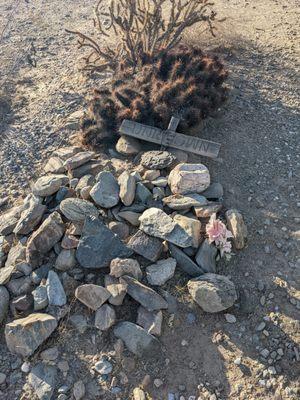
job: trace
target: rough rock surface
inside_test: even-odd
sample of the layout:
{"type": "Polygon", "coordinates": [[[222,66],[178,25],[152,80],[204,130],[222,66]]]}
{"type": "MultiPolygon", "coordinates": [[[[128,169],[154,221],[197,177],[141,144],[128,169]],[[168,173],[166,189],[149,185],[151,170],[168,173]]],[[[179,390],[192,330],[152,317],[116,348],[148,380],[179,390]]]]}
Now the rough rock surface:
{"type": "Polygon", "coordinates": [[[101,171],[97,177],[97,183],[95,184],[90,192],[90,195],[95,202],[97,204],[101,207],[105,208],[109,208],[113,207],[118,204],[119,200],[119,192],[120,190],[119,185],[116,179],[112,173],[107,171],[101,171]]]}
{"type": "Polygon", "coordinates": [[[201,206],[207,204],[207,199],[202,195],[200,195],[196,193],[192,193],[188,195],[183,195],[177,194],[166,197],[163,199],[163,203],[173,210],[187,210],[193,207],[201,206]]]}
{"type": "Polygon", "coordinates": [[[137,324],[141,326],[149,333],[156,336],[160,336],[161,332],[163,317],[162,311],[155,311],[151,312],[144,308],[145,307],[140,306],[138,310],[137,324]]]}
{"type": "Polygon", "coordinates": [[[178,223],[186,232],[187,234],[193,238],[192,243],[192,247],[197,248],[199,247],[199,245],[201,237],[201,222],[195,218],[192,218],[178,214],[173,218],[174,222],[178,223]]]}
{"type": "Polygon", "coordinates": [[[140,357],[157,357],[161,350],[161,346],[159,341],[145,330],[139,326],[133,323],[129,322],[120,322],[114,329],[115,336],[123,340],[126,346],[131,352],[140,357]]]}
{"type": "Polygon", "coordinates": [[[166,151],[150,151],[143,153],[143,154],[140,161],[141,165],[148,169],[153,170],[159,170],[167,168],[171,166],[176,160],[175,156],[170,153],[166,151]]]}
{"type": "Polygon", "coordinates": [[[247,237],[247,228],[246,226],[242,215],[239,211],[235,210],[228,210],[225,214],[228,226],[233,235],[233,239],[234,245],[236,249],[242,249],[245,245],[247,237]]]}
{"type": "Polygon", "coordinates": [[[26,258],[28,263],[35,265],[39,264],[40,257],[50,251],[55,244],[61,239],[65,231],[65,227],[60,215],[58,212],[52,213],[32,235],[28,241],[26,251],[26,258]]]}
{"type": "Polygon", "coordinates": [[[3,286],[0,286],[0,324],[1,324],[5,317],[7,313],[9,305],[9,298],[10,298],[8,290],[3,286]]]}
{"type": "Polygon", "coordinates": [[[116,145],[116,150],[120,153],[126,155],[134,155],[139,153],[141,149],[141,146],[138,140],[128,136],[121,136],[118,141],[116,145]]]}
{"type": "Polygon", "coordinates": [[[28,377],[28,382],[33,388],[39,400],[49,400],[53,399],[53,395],[56,385],[57,373],[57,369],[55,366],[49,365],[46,363],[39,363],[33,367],[28,377]]]}
{"type": "Polygon", "coordinates": [[[206,239],[201,245],[199,248],[195,258],[197,263],[201,268],[203,271],[215,273],[216,271],[216,257],[218,252],[217,248],[206,239]]]}
{"type": "Polygon", "coordinates": [[[177,265],[185,272],[189,275],[194,277],[198,277],[198,276],[203,274],[204,272],[192,259],[179,248],[174,245],[170,243],[168,245],[171,254],[173,258],[175,258],[177,262],[177,265]]]}
{"type": "Polygon", "coordinates": [[[150,285],[154,285],[161,286],[165,284],[168,280],[172,278],[175,272],[176,264],[176,260],[172,258],[168,258],[168,259],[159,260],[156,264],[151,265],[146,268],[146,272],[147,280],[150,285]]]}
{"type": "Polygon", "coordinates": [[[37,195],[38,196],[49,196],[57,192],[62,185],[66,184],[69,180],[69,178],[65,175],[48,175],[38,179],[33,186],[32,190],[33,194],[37,195]]]}
{"type": "Polygon", "coordinates": [[[122,202],[125,206],[129,206],[133,203],[135,196],[136,185],[136,181],[134,177],[127,171],[125,171],[119,176],[118,181],[120,188],[120,190],[119,195],[122,202]]]}
{"type": "Polygon", "coordinates": [[[109,291],[103,287],[98,285],[90,284],[85,284],[78,287],[77,288],[75,292],[75,297],[84,304],[91,309],[95,311],[99,308],[108,300],[111,295],[109,291]]]}
{"type": "Polygon", "coordinates": [[[211,273],[207,273],[197,278],[193,279],[188,282],[188,289],[194,301],[205,311],[210,313],[214,313],[222,311],[227,309],[231,307],[237,299],[237,293],[234,284],[228,278],[224,276],[211,273]]]}
{"type": "Polygon", "coordinates": [[[46,340],[57,327],[57,321],[53,316],[46,314],[34,313],[25,318],[14,320],[6,325],[5,330],[6,343],[11,352],[25,357],[32,355],[37,348],[46,340]]]}
{"type": "Polygon", "coordinates": [[[100,268],[107,267],[114,258],[121,257],[128,257],[132,254],[132,250],[125,246],[121,241],[117,235],[112,232],[99,220],[94,218],[88,217],[86,220],[81,238],[77,249],[76,256],[79,263],[85,268],[100,268]]]}
{"type": "Polygon", "coordinates": [[[153,262],[157,261],[161,254],[163,248],[161,240],[157,238],[152,237],[139,230],[136,234],[131,237],[128,243],[128,247],[132,249],[136,253],[140,255],[153,262]]]}
{"type": "Polygon", "coordinates": [[[138,280],[142,279],[142,272],[138,261],[134,259],[126,259],[116,258],[111,261],[110,268],[110,275],[114,277],[118,278],[124,275],[128,275],[133,277],[138,280]]]}
{"type": "Polygon", "coordinates": [[[209,187],[210,183],[210,175],[207,167],[202,164],[186,164],[182,163],[177,165],[171,172],[169,175],[168,183],[173,194],[201,193],[209,187]]]}
{"type": "Polygon", "coordinates": [[[127,293],[134,299],[142,305],[148,310],[151,311],[168,308],[167,302],[156,292],[152,289],[144,285],[135,279],[131,277],[127,276],[123,276],[119,281],[127,284],[127,293]]]}
{"type": "Polygon", "coordinates": [[[109,306],[108,304],[104,304],[96,311],[95,318],[95,325],[99,330],[104,331],[105,331],[112,327],[115,323],[116,319],[116,315],[114,310],[113,307],[109,306]]]}
{"type": "Polygon", "coordinates": [[[86,200],[75,198],[67,198],[60,203],[60,210],[66,218],[73,222],[84,222],[87,216],[92,216],[97,217],[99,214],[99,212],[95,206],[90,202],[86,200]]]}
{"type": "Polygon", "coordinates": [[[21,214],[20,218],[17,224],[14,229],[14,234],[26,235],[30,233],[40,222],[46,209],[45,205],[41,204],[41,199],[33,195],[29,195],[24,201],[24,209],[21,214]]]}
{"type": "Polygon", "coordinates": [[[49,305],[58,306],[62,306],[66,304],[67,300],[65,292],[61,282],[56,272],[50,270],[48,274],[48,277],[46,283],[46,287],[49,304],[49,305]]]}
{"type": "Polygon", "coordinates": [[[193,243],[193,237],[189,235],[186,231],[169,216],[163,211],[157,208],[150,208],[144,212],[140,218],[141,226],[140,224],[140,229],[147,234],[151,236],[157,237],[168,241],[180,247],[190,247],[193,243]]]}

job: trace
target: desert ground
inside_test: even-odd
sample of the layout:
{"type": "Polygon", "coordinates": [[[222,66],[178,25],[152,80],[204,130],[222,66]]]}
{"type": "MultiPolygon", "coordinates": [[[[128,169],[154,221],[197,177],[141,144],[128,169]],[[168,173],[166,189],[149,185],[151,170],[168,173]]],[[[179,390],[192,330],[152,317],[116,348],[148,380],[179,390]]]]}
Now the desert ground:
{"type": "MultiPolygon", "coordinates": [[[[129,377],[121,393],[101,392],[91,369],[95,355],[111,351],[114,342],[109,334],[96,335],[92,329],[80,334],[65,323],[54,334],[42,348],[57,346],[59,351],[58,362],[65,361],[69,368],[60,374],[57,388],[82,380],[86,386],[86,399],[130,399],[133,388],[140,385],[147,373],[152,378],[146,390],[150,399],[165,400],[173,393],[176,399],[226,399],[295,400],[300,398],[300,267],[299,244],[300,205],[299,108],[299,3],[295,0],[215,0],[218,15],[227,19],[218,25],[217,37],[213,37],[194,28],[184,38],[221,57],[230,72],[228,84],[231,90],[229,101],[215,116],[204,123],[199,136],[222,143],[221,158],[215,162],[201,157],[197,159],[208,166],[215,180],[222,183],[225,189],[224,204],[242,211],[249,231],[248,245],[228,262],[218,263],[219,272],[229,276],[239,290],[240,300],[231,312],[237,318],[235,323],[228,323],[222,314],[207,314],[190,301],[182,281],[169,290],[177,300],[172,316],[165,319],[161,340],[165,348],[160,361],[138,360],[128,353],[114,371],[116,378],[121,370],[129,377]],[[156,378],[164,383],[157,388],[153,383],[156,378]],[[261,356],[264,349],[268,350],[267,357],[261,356]]],[[[93,1],[69,0],[36,1],[0,0],[0,202],[1,212],[6,210],[28,191],[31,183],[40,174],[45,161],[53,150],[68,143],[74,132],[68,118],[72,113],[85,108],[90,89],[101,85],[107,76],[87,76],[80,71],[80,54],[75,45],[75,38],[65,33],[65,27],[89,31],[93,1]]],[[[37,399],[26,383],[27,373],[21,371],[22,359],[9,353],[1,333],[0,372],[7,377],[0,387],[0,399],[37,399]]],[[[28,361],[33,365],[38,354],[28,361]]]]}

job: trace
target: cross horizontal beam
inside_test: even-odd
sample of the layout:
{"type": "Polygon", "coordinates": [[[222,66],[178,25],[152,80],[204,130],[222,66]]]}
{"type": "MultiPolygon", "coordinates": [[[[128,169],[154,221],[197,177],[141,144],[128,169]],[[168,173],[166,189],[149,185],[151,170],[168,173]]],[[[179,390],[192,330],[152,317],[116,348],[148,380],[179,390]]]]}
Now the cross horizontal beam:
{"type": "MultiPolygon", "coordinates": [[[[124,119],[119,130],[121,134],[122,134],[144,140],[154,143],[179,149],[189,152],[213,158],[219,157],[218,156],[221,144],[215,142],[202,139],[194,136],[190,136],[178,133],[174,130],[166,129],[168,130],[162,130],[158,128],[127,120],[124,119]]],[[[173,123],[171,119],[170,124],[172,128],[178,125],[179,120],[174,118],[173,123]]]]}

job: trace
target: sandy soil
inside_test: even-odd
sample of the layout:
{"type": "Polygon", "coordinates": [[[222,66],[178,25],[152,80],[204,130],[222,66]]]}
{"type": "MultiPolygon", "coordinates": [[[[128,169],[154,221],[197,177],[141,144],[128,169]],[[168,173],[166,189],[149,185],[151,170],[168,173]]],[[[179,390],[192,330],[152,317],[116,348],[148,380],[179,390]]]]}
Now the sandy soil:
{"type": "MultiPolygon", "coordinates": [[[[214,50],[223,58],[230,71],[231,99],[215,118],[206,121],[200,136],[222,142],[221,160],[214,162],[202,159],[210,168],[214,179],[225,185],[225,205],[237,208],[244,214],[249,230],[249,242],[247,248],[239,253],[227,264],[221,262],[219,272],[231,277],[239,289],[242,300],[230,312],[236,316],[238,322],[231,324],[226,322],[223,314],[208,316],[191,303],[183,287],[186,280],[179,276],[176,288],[169,288],[179,302],[172,318],[167,315],[162,338],[165,351],[157,364],[135,360],[116,367],[116,371],[125,371],[129,380],[120,399],[129,399],[132,388],[140,383],[145,374],[162,379],[164,384],[157,389],[152,382],[147,389],[152,399],[159,400],[168,399],[168,393],[180,393],[185,400],[194,395],[204,399],[299,399],[300,347],[300,285],[299,230],[299,127],[299,8],[296,0],[258,0],[254,2],[239,0],[218,0],[216,5],[220,15],[228,18],[220,25],[217,38],[200,35],[196,28],[187,37],[207,50],[214,50]],[[265,348],[271,352],[267,359],[263,359],[260,353],[265,348]],[[264,320],[265,332],[258,331],[257,327],[264,320]],[[275,366],[276,375],[268,373],[269,366],[275,366]]],[[[8,196],[10,203],[25,190],[31,178],[38,173],[47,155],[62,143],[67,142],[70,132],[63,127],[69,113],[85,106],[85,97],[90,87],[101,82],[87,79],[78,71],[77,52],[73,46],[75,40],[64,33],[64,27],[78,27],[86,29],[93,2],[77,1],[60,1],[10,2],[0,0],[0,15],[1,27],[14,15],[0,42],[1,73],[0,180],[0,199],[8,196]],[[37,67],[28,65],[28,55],[36,59],[37,67]],[[29,48],[32,40],[37,54],[29,48]]],[[[61,376],[60,383],[74,382],[80,378],[87,383],[92,380],[90,370],[94,355],[111,348],[111,339],[107,336],[93,338],[92,330],[82,336],[67,328],[58,332],[50,342],[59,346],[61,356],[69,362],[70,370],[66,379],[61,376]]],[[[20,362],[8,353],[2,340],[0,364],[0,371],[12,377],[11,384],[2,391],[1,399],[35,399],[28,391],[22,398],[22,386],[27,378],[19,369],[20,362]]],[[[110,393],[92,397],[91,393],[85,398],[117,398],[110,393]]]]}

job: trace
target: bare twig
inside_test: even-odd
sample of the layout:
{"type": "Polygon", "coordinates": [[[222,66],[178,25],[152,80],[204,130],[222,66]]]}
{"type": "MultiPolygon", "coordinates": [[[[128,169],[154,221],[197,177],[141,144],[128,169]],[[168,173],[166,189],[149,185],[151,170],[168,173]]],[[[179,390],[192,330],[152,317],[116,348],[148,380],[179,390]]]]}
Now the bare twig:
{"type": "Polygon", "coordinates": [[[198,23],[203,23],[214,36],[214,23],[216,15],[212,8],[214,4],[208,0],[111,0],[108,6],[104,6],[105,0],[98,0],[95,10],[94,25],[94,33],[93,37],[75,30],[66,30],[67,32],[78,36],[79,48],[88,47],[92,50],[89,55],[85,58],[86,64],[85,68],[90,70],[117,69],[122,60],[135,69],[146,58],[154,58],[171,49],[179,43],[185,30],[198,23]]]}

